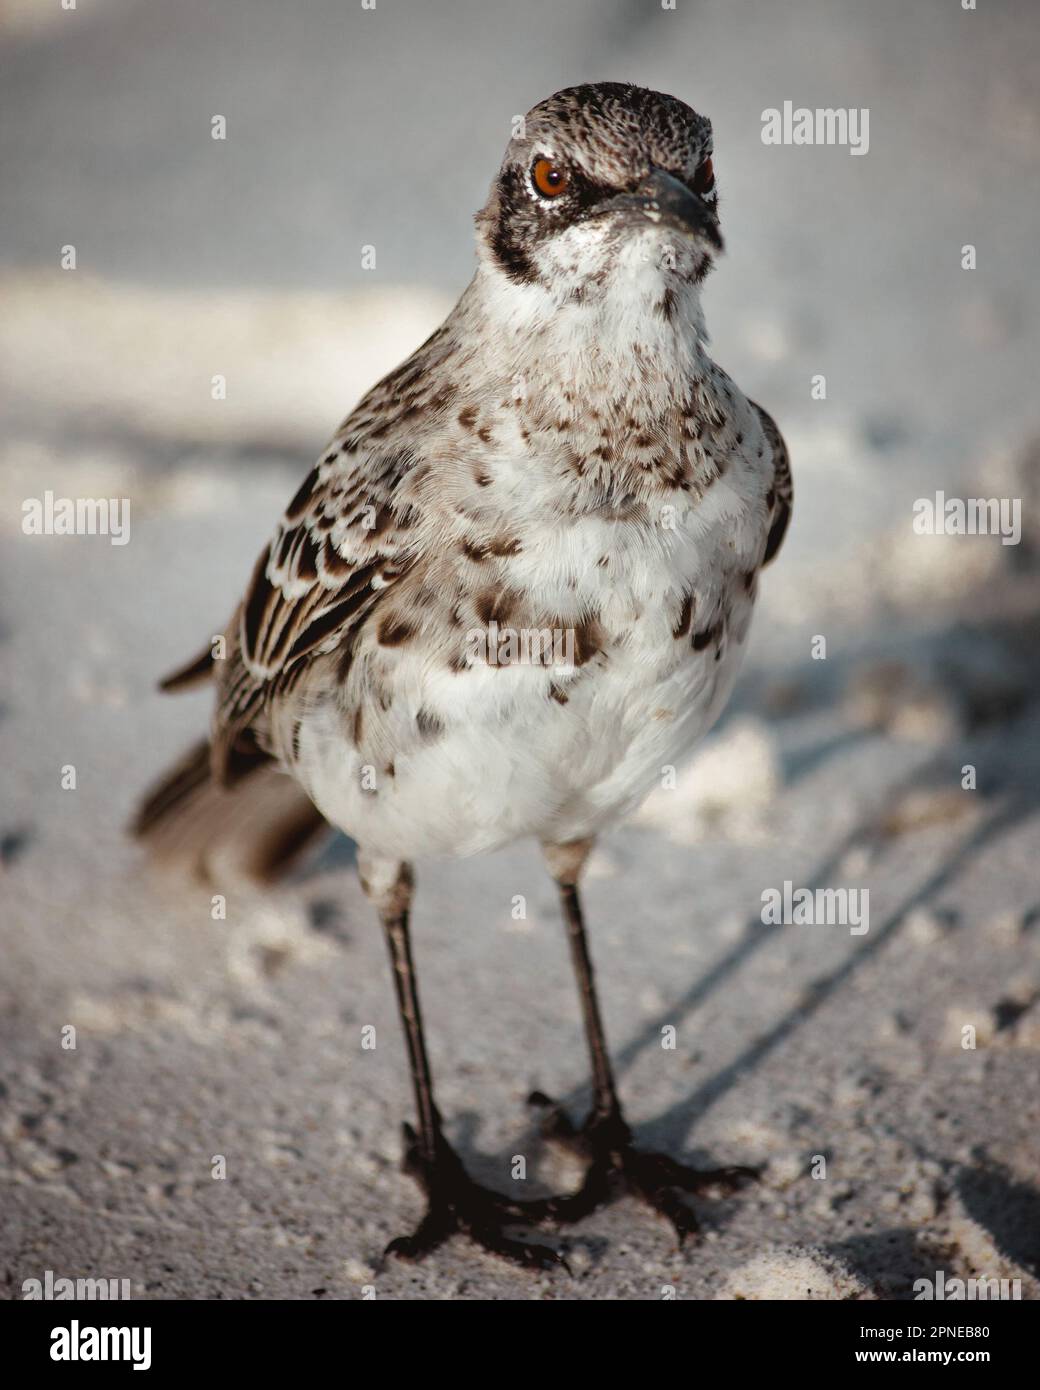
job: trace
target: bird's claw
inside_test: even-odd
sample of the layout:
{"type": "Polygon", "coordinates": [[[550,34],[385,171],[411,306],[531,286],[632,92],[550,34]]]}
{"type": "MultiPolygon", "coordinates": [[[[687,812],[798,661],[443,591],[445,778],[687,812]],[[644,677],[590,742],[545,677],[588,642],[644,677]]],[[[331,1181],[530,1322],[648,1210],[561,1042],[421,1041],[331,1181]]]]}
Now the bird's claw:
{"type": "Polygon", "coordinates": [[[489,1252],[527,1269],[570,1269],[561,1251],[508,1233],[506,1228],[542,1222],[550,1216],[554,1198],[520,1201],[480,1185],[470,1178],[457,1154],[441,1136],[434,1159],[423,1154],[412,1127],[404,1125],[406,1149],[403,1167],[417,1179],[427,1196],[429,1206],[413,1233],[392,1240],[384,1251],[384,1259],[391,1256],[413,1261],[423,1258],[453,1234],[462,1233],[489,1252]]]}
{"type": "Polygon", "coordinates": [[[574,1125],[564,1108],[537,1090],[529,1096],[529,1103],[543,1111],[542,1134],[591,1159],[582,1187],[573,1196],[553,1199],[552,1219],[562,1223],[577,1220],[625,1192],[638,1197],[670,1221],[680,1244],[699,1229],[695,1214],[682,1195],[712,1192],[730,1196],[746,1181],[758,1179],[761,1171],[753,1167],[733,1166],[702,1170],[681,1163],[664,1153],[640,1151],[634,1144],[631,1131],[619,1112],[603,1115],[593,1113],[580,1128],[574,1125]]]}

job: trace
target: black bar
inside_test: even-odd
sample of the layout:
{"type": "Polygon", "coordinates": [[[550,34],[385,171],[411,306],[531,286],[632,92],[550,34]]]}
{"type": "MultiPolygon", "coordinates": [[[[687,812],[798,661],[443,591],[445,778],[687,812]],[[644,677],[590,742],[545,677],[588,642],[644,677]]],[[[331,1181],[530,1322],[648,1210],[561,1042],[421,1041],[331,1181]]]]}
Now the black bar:
{"type": "MultiPolygon", "coordinates": [[[[0,1318],[0,1332],[6,1361],[23,1369],[18,1383],[33,1386],[39,1374],[47,1385],[94,1372],[130,1376],[133,1382],[198,1375],[259,1373],[266,1379],[321,1366],[360,1369],[361,1360],[389,1355],[388,1372],[400,1375],[412,1346],[429,1354],[430,1340],[385,1342],[387,1331],[410,1329],[415,1312],[370,1305],[398,1301],[362,1297],[344,1302],[131,1302],[16,1302],[0,1318]],[[137,1343],[122,1335],[117,1347],[131,1358],[118,1361],[56,1360],[51,1351],[67,1349],[88,1350],[95,1346],[87,1329],[138,1329],[137,1343]],[[135,1373],[132,1357],[143,1362],[147,1348],[149,1366],[135,1373]],[[371,1330],[382,1334],[375,1342],[362,1341],[371,1330]]],[[[1029,1360],[1038,1327],[1034,1305],[1015,1301],[916,1302],[689,1302],[685,1309],[662,1309],[649,1325],[635,1312],[636,1323],[627,1327],[611,1315],[610,1335],[591,1342],[585,1334],[591,1325],[571,1322],[576,1291],[567,1290],[558,1301],[569,1303],[566,1314],[547,1312],[549,1323],[532,1323],[530,1306],[511,1330],[511,1337],[553,1336],[553,1378],[570,1355],[587,1373],[593,1365],[592,1348],[624,1347],[637,1364],[644,1355],[648,1372],[656,1362],[658,1342],[639,1339],[644,1330],[681,1336],[686,1347],[709,1348],[731,1376],[747,1371],[844,1371],[862,1367],[879,1371],[900,1364],[974,1365],[1008,1372],[1029,1360]]],[[[491,1330],[484,1314],[478,1324],[456,1324],[449,1304],[439,1300],[435,1333],[452,1352],[449,1363],[462,1355],[470,1335],[483,1340],[491,1330]]],[[[491,1357],[487,1373],[499,1376],[491,1357]]],[[[544,1306],[558,1300],[533,1298],[544,1306]]]]}

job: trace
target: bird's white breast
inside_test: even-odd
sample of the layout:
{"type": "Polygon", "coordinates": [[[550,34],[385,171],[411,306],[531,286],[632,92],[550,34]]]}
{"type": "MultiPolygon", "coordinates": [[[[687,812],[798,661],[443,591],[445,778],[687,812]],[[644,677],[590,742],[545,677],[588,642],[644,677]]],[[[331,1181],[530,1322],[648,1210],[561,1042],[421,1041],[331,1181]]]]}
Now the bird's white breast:
{"type": "Polygon", "coordinates": [[[421,645],[401,653],[395,667],[395,717],[402,732],[421,709],[439,725],[439,737],[420,745],[396,738],[390,777],[376,761],[368,766],[368,788],[363,756],[343,742],[343,718],[329,706],[316,710],[303,723],[299,772],[322,813],[374,853],[408,859],[442,855],[460,856],[497,848],[525,834],[560,843],[590,835],[622,819],[684,758],[716,719],[732,687],[742,657],[751,603],[741,579],[760,543],[751,506],[741,495],[739,470],[733,469],[731,482],[721,478],[693,512],[683,514],[685,499],[675,497],[676,527],[595,516],[542,522],[525,532],[523,550],[509,562],[508,584],[527,593],[532,609],[558,614],[565,623],[593,612],[602,636],[601,651],[577,672],[528,664],[476,665],[459,673],[429,660],[421,645]],[[714,645],[695,651],[689,633],[677,639],[673,630],[683,594],[689,594],[695,619],[725,609],[730,617],[721,656],[714,645]]]}

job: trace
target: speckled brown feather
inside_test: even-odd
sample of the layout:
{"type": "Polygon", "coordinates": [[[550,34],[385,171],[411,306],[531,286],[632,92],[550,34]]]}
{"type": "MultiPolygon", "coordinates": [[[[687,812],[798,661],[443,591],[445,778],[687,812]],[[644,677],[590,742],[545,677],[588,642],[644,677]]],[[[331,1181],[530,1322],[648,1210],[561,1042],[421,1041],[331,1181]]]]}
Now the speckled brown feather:
{"type": "MultiPolygon", "coordinates": [[[[711,125],[679,101],[616,83],[561,92],[529,114],[525,135],[513,143],[478,222],[481,266],[447,321],[413,355],[369,392],[345,422],[286,510],[227,630],[227,659],[210,664],[218,689],[209,756],[215,781],[230,786],[270,759],[295,772],[322,805],[321,776],[348,749],[352,768],[370,768],[377,779],[358,804],[372,808],[420,754],[464,735],[469,695],[455,705],[445,691],[480,667],[470,639],[497,628],[566,631],[574,641],[571,665],[524,677],[529,719],[580,720],[607,673],[621,671],[661,623],[668,644],[641,657],[650,681],[664,681],[692,660],[709,698],[717,680],[707,672],[745,639],[758,569],[775,556],[787,525],[792,495],[786,449],[771,417],[748,401],[705,352],[697,288],[709,259],[683,243],[675,275],[642,300],[617,299],[618,259],[628,245],[614,224],[585,220],[603,197],[661,164],[687,182],[711,150],[711,125]],[[547,145],[585,172],[567,224],[556,224],[516,182],[534,151],[547,145]],[[690,544],[703,532],[712,544],[686,578],[662,516],[676,512],[690,544]],[[573,556],[559,545],[571,534],[582,541],[573,556]],[[436,698],[413,692],[436,677],[436,698]]],[[[170,679],[169,689],[206,678],[206,654],[170,679]]]]}

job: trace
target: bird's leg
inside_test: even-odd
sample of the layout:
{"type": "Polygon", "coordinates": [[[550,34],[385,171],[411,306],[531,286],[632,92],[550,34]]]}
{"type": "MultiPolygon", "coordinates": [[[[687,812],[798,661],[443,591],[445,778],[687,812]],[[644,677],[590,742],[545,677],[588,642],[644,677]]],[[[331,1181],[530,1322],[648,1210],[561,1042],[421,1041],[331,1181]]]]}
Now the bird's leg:
{"type": "Polygon", "coordinates": [[[548,1268],[563,1263],[561,1255],[551,1248],[506,1233],[506,1227],[545,1218],[548,1202],[520,1203],[474,1182],[442,1133],[440,1118],[434,1099],[432,1075],[425,1044],[414,963],[411,951],[408,923],[413,884],[410,866],[360,856],[361,879],[366,892],[377,906],[389,946],[400,1015],[405,1034],[416,1101],[418,1132],[405,1124],[405,1169],[414,1175],[427,1195],[427,1211],[413,1234],[392,1240],[385,1253],[412,1259],[422,1258],[455,1232],[464,1232],[485,1249],[528,1268],[548,1268]]]}
{"type": "Polygon", "coordinates": [[[595,989],[593,969],[587,943],[577,882],[593,842],[588,840],[543,847],[549,867],[557,882],[581,1004],[593,1080],[593,1108],[583,1124],[577,1128],[564,1110],[539,1091],[532,1094],[530,1102],[544,1110],[543,1134],[574,1148],[591,1160],[582,1188],[573,1197],[554,1199],[550,1216],[559,1221],[575,1220],[625,1190],[640,1197],[671,1221],[681,1241],[698,1227],[693,1213],[680,1195],[712,1189],[731,1192],[745,1179],[757,1176],[756,1169],[738,1167],[696,1170],[664,1154],[637,1150],[620,1106],[595,989]]]}

